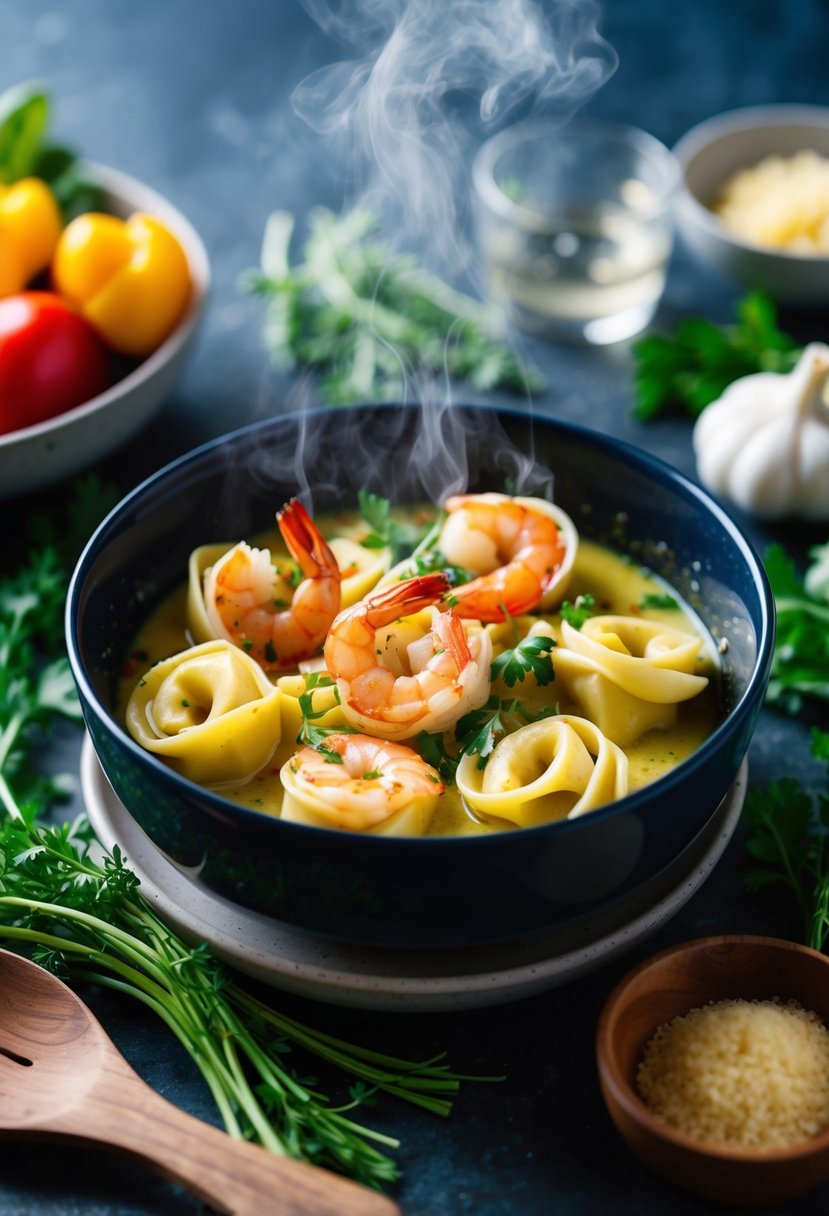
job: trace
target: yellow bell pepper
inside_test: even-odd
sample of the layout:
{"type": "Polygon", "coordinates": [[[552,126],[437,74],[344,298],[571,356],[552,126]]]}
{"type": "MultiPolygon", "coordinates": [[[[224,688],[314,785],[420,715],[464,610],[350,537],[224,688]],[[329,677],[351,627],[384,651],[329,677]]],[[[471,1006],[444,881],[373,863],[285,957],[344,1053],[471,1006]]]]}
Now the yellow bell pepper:
{"type": "Polygon", "coordinates": [[[37,274],[49,265],[61,231],[61,218],[58,206],[48,185],[38,177],[23,178],[9,186],[0,186],[0,296],[15,294],[24,289],[37,274]]]}
{"type": "Polygon", "coordinates": [[[144,357],[153,352],[175,328],[187,304],[191,287],[188,261],[176,237],[159,219],[138,212],[125,221],[110,215],[92,212],[78,216],[63,231],[55,249],[52,270],[56,290],[74,305],[112,348],[131,357],[144,357]]]}

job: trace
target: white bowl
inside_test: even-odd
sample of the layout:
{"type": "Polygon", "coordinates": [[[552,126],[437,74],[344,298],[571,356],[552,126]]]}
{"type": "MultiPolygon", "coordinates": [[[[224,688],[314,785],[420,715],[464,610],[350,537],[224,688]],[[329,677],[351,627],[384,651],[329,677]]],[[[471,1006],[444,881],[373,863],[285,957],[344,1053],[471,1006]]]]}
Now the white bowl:
{"type": "Polygon", "coordinates": [[[727,180],[738,170],[754,165],[769,155],[790,156],[807,148],[829,158],[829,108],[794,105],[749,107],[712,117],[690,130],[673,149],[683,172],[683,188],[677,204],[677,223],[681,234],[695,254],[716,269],[750,289],[762,289],[780,303],[813,306],[829,303],[829,258],[771,250],[740,239],[728,230],[710,209],[727,180]]]}
{"type": "Polygon", "coordinates": [[[193,342],[209,285],[210,273],[208,256],[200,236],[179,210],[152,189],[125,174],[100,165],[84,163],[84,173],[104,189],[108,209],[125,218],[135,211],[147,211],[163,221],[176,235],[188,259],[192,288],[187,310],[169,337],[150,355],[123,378],[93,399],[42,423],[0,435],[0,498],[8,498],[44,487],[80,471],[125,442],[159,410],[181,372],[193,342]]]}

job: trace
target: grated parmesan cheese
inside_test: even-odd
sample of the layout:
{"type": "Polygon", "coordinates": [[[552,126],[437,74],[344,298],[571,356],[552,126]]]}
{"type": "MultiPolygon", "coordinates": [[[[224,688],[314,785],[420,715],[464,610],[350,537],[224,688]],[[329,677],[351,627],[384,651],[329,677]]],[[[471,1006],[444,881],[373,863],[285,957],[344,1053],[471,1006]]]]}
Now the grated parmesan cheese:
{"type": "Polygon", "coordinates": [[[754,166],[739,171],[729,181],[712,209],[727,228],[742,240],[799,254],[814,255],[829,254],[829,160],[813,151],[804,150],[790,157],[769,156],[754,166]]]}
{"type": "Polygon", "coordinates": [[[636,1078],[640,1095],[657,1117],[694,1139],[750,1148],[782,1147],[808,1139],[829,1127],[829,1032],[818,1016],[795,1002],[727,1000],[705,1005],[660,1026],[646,1045],[636,1078]]]}

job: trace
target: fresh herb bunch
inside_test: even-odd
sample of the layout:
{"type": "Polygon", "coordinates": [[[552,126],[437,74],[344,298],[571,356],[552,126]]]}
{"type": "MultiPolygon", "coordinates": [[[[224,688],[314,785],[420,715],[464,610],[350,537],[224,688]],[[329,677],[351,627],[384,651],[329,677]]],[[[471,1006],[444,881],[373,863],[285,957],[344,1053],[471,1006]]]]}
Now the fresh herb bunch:
{"type": "Polygon", "coordinates": [[[633,412],[635,419],[645,422],[667,413],[679,413],[696,418],[708,404],[720,397],[727,386],[740,377],[762,371],[785,373],[794,367],[801,350],[791,337],[777,327],[775,306],[762,293],[751,293],[737,303],[735,323],[721,326],[701,317],[684,320],[673,337],[650,335],[637,341],[633,348],[635,364],[634,378],[636,402],[633,412]]]}
{"type": "MultiPolygon", "coordinates": [[[[750,829],[746,845],[751,856],[764,864],[752,869],[746,876],[746,886],[755,891],[770,885],[784,884],[789,887],[795,899],[802,919],[806,944],[817,950],[823,950],[829,939],[829,794],[821,793],[813,798],[794,778],[784,778],[763,789],[752,788],[748,792],[744,814],[750,829]]],[[[829,734],[813,728],[811,754],[829,767],[829,734]]]]}
{"type": "Polygon", "coordinates": [[[74,152],[67,147],[50,142],[47,138],[51,117],[51,102],[48,93],[37,83],[22,83],[0,94],[0,183],[9,185],[25,177],[35,176],[48,183],[66,220],[85,211],[99,211],[105,209],[102,189],[85,177],[74,152]]]}
{"type": "Polygon", "coordinates": [[[771,674],[766,701],[791,713],[798,713],[805,697],[829,701],[829,579],[824,575],[829,545],[815,547],[810,554],[812,561],[803,581],[798,577],[793,560],[780,545],[773,545],[768,550],[764,562],[775,599],[777,627],[771,674]]]}
{"type": "Polygon", "coordinates": [[[72,982],[91,982],[129,994],[153,1010],[180,1039],[206,1080],[229,1133],[257,1141],[278,1153],[285,1153],[344,1172],[373,1187],[395,1179],[398,1167],[385,1151],[398,1142],[354,1120],[352,1112],[383,1091],[445,1116],[461,1079],[441,1057],[414,1063],[348,1044],[292,1020],[244,992],[203,946],[193,949],[171,932],[140,893],[138,881],[117,850],[104,857],[83,814],[73,824],[47,825],[44,815],[64,790],[59,780],[39,774],[32,760],[60,716],[76,722],[81,716],[61,638],[67,578],[52,549],[36,551],[15,576],[0,578],[0,808],[0,939],[31,954],[37,961],[72,982]],[[347,1103],[333,1106],[310,1078],[300,1078],[284,1061],[291,1046],[301,1047],[343,1070],[353,1081],[347,1103]]]}
{"type": "Polygon", "coordinates": [[[294,222],[292,215],[281,210],[271,215],[266,226],[260,269],[246,273],[244,288],[267,301],[263,338],[276,364],[286,371],[303,365],[324,373],[320,388],[324,402],[334,405],[401,399],[407,381],[423,372],[465,379],[479,392],[501,387],[523,393],[544,387],[537,373],[523,366],[514,352],[504,342],[500,312],[453,288],[421,267],[413,254],[399,255],[373,236],[378,221],[370,212],[356,210],[342,216],[318,208],[309,216],[309,233],[301,261],[292,265],[290,251],[294,222]]]}

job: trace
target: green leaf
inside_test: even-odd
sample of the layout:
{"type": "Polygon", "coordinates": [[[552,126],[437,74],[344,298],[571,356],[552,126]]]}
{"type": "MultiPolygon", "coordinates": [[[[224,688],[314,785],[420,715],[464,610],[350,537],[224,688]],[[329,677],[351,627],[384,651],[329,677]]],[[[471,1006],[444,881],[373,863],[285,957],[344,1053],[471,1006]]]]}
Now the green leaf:
{"type": "Polygon", "coordinates": [[[639,604],[640,611],[657,610],[671,610],[678,609],[679,605],[676,599],[669,594],[648,593],[643,596],[639,604]]]}
{"type": "Polygon", "coordinates": [[[502,699],[496,695],[491,695],[483,707],[472,711],[461,718],[456,727],[456,734],[462,753],[475,754],[479,756],[478,767],[483,769],[487,759],[506,732],[502,717],[502,699]]]}
{"type": "Polygon", "coordinates": [[[531,674],[539,687],[547,686],[554,678],[552,651],[556,644],[552,637],[540,636],[527,636],[513,648],[504,650],[491,664],[491,678],[493,682],[501,677],[509,688],[522,681],[531,674]]]}
{"type": "Polygon", "coordinates": [[[575,629],[581,629],[587,619],[595,615],[597,608],[594,596],[588,593],[577,597],[574,603],[565,600],[560,607],[560,616],[575,629]]]}
{"type": "MultiPolygon", "coordinates": [[[[777,625],[770,681],[766,696],[767,702],[791,713],[798,712],[804,698],[829,700],[829,602],[806,591],[804,582],[798,577],[793,560],[780,545],[771,545],[765,557],[764,563],[775,598],[777,625]]],[[[823,560],[819,550],[814,564],[823,560]]]]}
{"type": "Polygon", "coordinates": [[[0,179],[8,185],[33,173],[41,143],[50,121],[50,102],[47,94],[40,85],[33,83],[23,83],[8,89],[0,96],[0,179]]]}
{"type": "Polygon", "coordinates": [[[633,416],[645,423],[664,414],[676,413],[695,418],[735,380],[745,375],[768,370],[788,372],[794,365],[801,350],[791,337],[777,328],[775,309],[771,299],[759,293],[751,293],[738,302],[735,323],[719,326],[704,318],[689,318],[682,322],[673,336],[648,335],[633,345],[635,402],[633,416]]]}
{"type": "Polygon", "coordinates": [[[431,525],[420,526],[407,521],[399,521],[392,516],[390,500],[361,488],[358,492],[358,503],[361,515],[372,530],[361,542],[366,548],[391,548],[393,562],[397,562],[412,551],[431,530],[431,525]]]}
{"type": "Polygon", "coordinates": [[[416,740],[417,748],[423,759],[435,769],[447,785],[455,784],[456,771],[460,756],[452,755],[447,749],[444,734],[421,731],[418,735],[416,740]]]}

